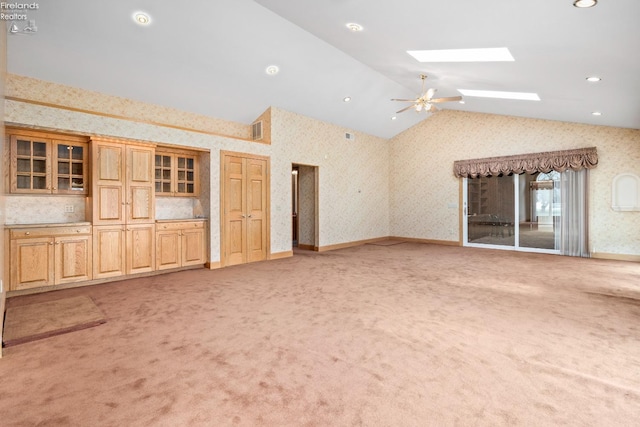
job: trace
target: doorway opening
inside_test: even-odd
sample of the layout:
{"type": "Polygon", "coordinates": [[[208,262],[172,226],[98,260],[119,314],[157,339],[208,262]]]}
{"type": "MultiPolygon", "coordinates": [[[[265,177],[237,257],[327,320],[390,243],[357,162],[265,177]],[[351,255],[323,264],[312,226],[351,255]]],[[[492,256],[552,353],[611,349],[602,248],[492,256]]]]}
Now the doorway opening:
{"type": "Polygon", "coordinates": [[[319,250],[318,192],[318,166],[298,164],[292,164],[291,176],[292,178],[292,247],[304,250],[319,250]]]}

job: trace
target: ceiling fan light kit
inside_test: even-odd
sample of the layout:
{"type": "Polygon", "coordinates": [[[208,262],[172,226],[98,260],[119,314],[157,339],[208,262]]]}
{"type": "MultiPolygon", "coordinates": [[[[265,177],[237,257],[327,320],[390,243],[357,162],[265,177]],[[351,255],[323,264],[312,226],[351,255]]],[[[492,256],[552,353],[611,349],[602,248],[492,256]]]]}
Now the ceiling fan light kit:
{"type": "Polygon", "coordinates": [[[419,77],[422,81],[422,95],[415,99],[392,99],[392,101],[409,102],[413,104],[396,112],[396,114],[406,111],[412,108],[417,112],[424,111],[433,113],[439,110],[432,104],[446,102],[459,101],[463,100],[461,96],[437,98],[432,98],[437,90],[433,88],[429,88],[425,93],[424,87],[427,76],[422,73],[419,77]]]}

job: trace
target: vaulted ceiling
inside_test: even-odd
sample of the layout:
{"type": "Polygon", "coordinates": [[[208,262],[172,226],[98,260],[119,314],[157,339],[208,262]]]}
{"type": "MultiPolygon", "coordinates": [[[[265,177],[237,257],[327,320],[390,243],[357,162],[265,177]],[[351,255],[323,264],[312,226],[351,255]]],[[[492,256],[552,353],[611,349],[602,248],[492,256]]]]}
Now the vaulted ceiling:
{"type": "Polygon", "coordinates": [[[37,33],[22,32],[28,21],[16,21],[19,33],[7,35],[8,72],[249,124],[271,105],[355,130],[389,138],[430,116],[410,110],[400,114],[394,112],[407,105],[389,99],[418,97],[421,90],[419,74],[427,74],[427,86],[437,88],[437,96],[457,96],[459,89],[538,93],[540,102],[466,97],[463,103],[438,104],[441,108],[640,129],[640,0],[600,0],[594,8],[575,8],[570,0],[513,1],[509,0],[459,1],[425,0],[193,0],[182,2],[150,0],[113,0],[108,2],[60,0],[38,3],[38,9],[23,12],[37,25],[37,33]],[[408,54],[407,50],[491,48],[508,47],[514,62],[466,62],[420,63],[408,54]],[[146,11],[152,20],[149,26],[138,26],[132,17],[135,11],[146,11]],[[359,32],[350,31],[345,24],[356,22],[364,28],[359,32]],[[280,73],[269,75],[264,69],[277,64],[280,73]],[[589,83],[586,77],[600,76],[601,82],[589,83]]]}

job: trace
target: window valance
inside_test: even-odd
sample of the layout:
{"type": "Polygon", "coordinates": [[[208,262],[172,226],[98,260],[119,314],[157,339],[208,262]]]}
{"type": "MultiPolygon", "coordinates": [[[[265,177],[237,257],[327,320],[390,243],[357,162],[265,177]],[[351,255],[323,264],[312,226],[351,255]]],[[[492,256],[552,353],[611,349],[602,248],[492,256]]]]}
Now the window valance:
{"type": "Polygon", "coordinates": [[[536,153],[508,156],[469,160],[454,161],[454,176],[472,178],[527,173],[532,174],[538,172],[548,173],[553,170],[559,172],[570,170],[590,169],[596,167],[598,160],[596,147],[578,149],[536,153]]]}

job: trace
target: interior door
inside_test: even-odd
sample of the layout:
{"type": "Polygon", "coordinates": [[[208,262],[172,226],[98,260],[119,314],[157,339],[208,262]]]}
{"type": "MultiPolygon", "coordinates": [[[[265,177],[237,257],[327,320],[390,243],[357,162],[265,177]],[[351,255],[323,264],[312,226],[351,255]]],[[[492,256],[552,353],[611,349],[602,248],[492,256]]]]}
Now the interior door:
{"type": "Polygon", "coordinates": [[[225,156],[224,161],[224,199],[223,203],[224,209],[224,257],[225,265],[234,265],[247,262],[246,237],[246,183],[245,174],[246,164],[245,159],[235,156],[225,156]]]}
{"type": "Polygon", "coordinates": [[[269,251],[268,208],[268,160],[264,158],[231,154],[224,154],[223,159],[223,187],[222,191],[223,223],[222,258],[224,265],[232,265],[263,260],[267,259],[269,251]]]}
{"type": "Polygon", "coordinates": [[[246,159],[247,165],[247,236],[248,262],[260,261],[267,258],[266,238],[267,232],[266,210],[267,192],[267,174],[266,161],[259,159],[246,159]]]}

